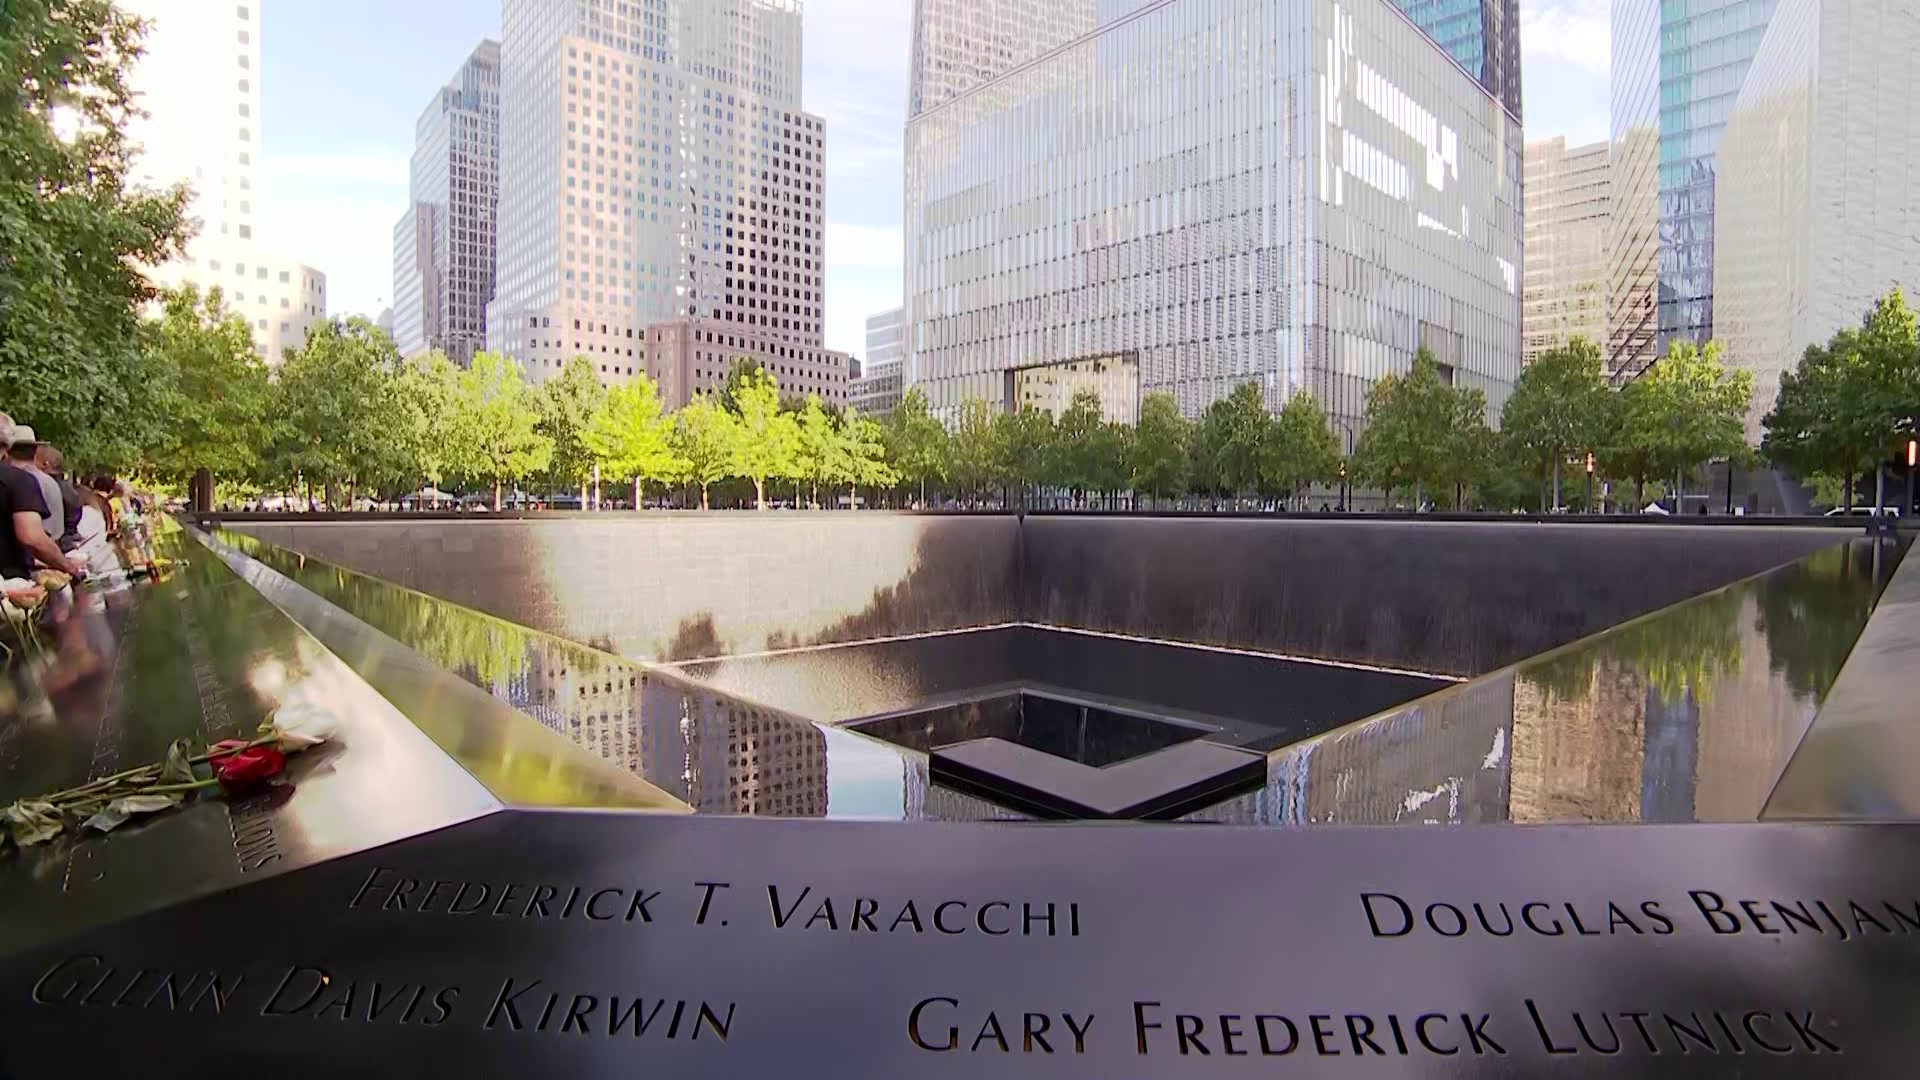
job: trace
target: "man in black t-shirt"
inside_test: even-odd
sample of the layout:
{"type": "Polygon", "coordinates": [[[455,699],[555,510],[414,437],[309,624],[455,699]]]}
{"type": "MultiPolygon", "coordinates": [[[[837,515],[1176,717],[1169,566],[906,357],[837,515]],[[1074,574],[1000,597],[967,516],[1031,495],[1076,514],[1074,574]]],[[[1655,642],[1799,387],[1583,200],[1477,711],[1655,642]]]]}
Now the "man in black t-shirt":
{"type": "MultiPolygon", "coordinates": [[[[13,526],[13,518],[15,507],[10,486],[0,485],[0,526],[0,559],[0,579],[23,579],[28,577],[29,570],[26,550],[18,543],[13,526]]],[[[0,469],[7,468],[0,464],[0,469]]]]}
{"type": "MultiPolygon", "coordinates": [[[[5,523],[0,525],[9,535],[9,540],[40,565],[79,577],[75,567],[67,560],[47,533],[44,522],[50,515],[37,478],[9,461],[0,465],[0,486],[6,489],[10,503],[5,523]]],[[[8,422],[0,436],[8,445],[8,457],[13,458],[15,449],[34,440],[30,429],[18,428],[8,422]]]]}

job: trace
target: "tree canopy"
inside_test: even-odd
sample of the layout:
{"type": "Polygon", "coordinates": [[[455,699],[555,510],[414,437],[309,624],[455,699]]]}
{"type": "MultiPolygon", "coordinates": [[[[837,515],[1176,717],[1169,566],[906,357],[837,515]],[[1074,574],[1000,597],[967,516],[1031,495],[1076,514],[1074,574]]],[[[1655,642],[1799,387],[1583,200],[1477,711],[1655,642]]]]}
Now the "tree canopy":
{"type": "Polygon", "coordinates": [[[154,381],[141,342],[141,309],[158,294],[143,270],[179,254],[188,235],[185,188],[143,191],[127,180],[133,148],[124,130],[138,110],[126,80],[139,54],[144,25],[106,0],[16,0],[0,8],[0,69],[12,73],[0,82],[0,404],[17,416],[29,416],[43,438],[59,443],[79,467],[125,468],[137,464],[142,450],[161,438],[169,421],[146,391],[154,381]]]}

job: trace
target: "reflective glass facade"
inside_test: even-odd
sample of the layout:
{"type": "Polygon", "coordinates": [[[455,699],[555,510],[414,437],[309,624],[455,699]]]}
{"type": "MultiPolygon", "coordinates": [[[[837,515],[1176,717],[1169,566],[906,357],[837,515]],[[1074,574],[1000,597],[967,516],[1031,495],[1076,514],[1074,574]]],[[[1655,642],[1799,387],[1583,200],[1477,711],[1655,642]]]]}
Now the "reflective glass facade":
{"type": "Polygon", "coordinates": [[[1716,237],[1714,203],[1715,153],[1728,116],[1763,37],[1777,0],[1664,0],[1660,38],[1660,222],[1658,354],[1664,354],[1667,343],[1677,338],[1705,343],[1714,333],[1713,271],[1716,237]]]}
{"type": "Polygon", "coordinates": [[[1521,135],[1518,120],[1386,0],[1162,0],[1109,22],[1096,33],[909,120],[906,200],[909,384],[922,385],[935,409],[952,412],[968,397],[1004,403],[1007,371],[1120,353],[1137,355],[1141,394],[1168,390],[1190,416],[1248,380],[1261,386],[1272,409],[1295,391],[1311,391],[1337,419],[1359,420],[1369,386],[1382,375],[1406,369],[1417,347],[1428,345],[1459,384],[1483,387],[1496,416],[1520,367],[1521,135]]]}
{"type": "Polygon", "coordinates": [[[1517,115],[1522,115],[1519,0],[1392,0],[1406,14],[1517,115]]]}
{"type": "Polygon", "coordinates": [[[1729,361],[1754,370],[1756,394],[1749,420],[1749,439],[1759,439],[1761,419],[1774,403],[1781,373],[1792,368],[1807,345],[1826,342],[1837,329],[1857,325],[1877,298],[1895,286],[1920,292],[1920,185],[1920,111],[1913,107],[1914,56],[1920,53],[1920,3],[1915,0],[1781,0],[1720,141],[1716,201],[1721,241],[1715,270],[1716,334],[1726,343],[1729,361]]]}
{"type": "Polygon", "coordinates": [[[1645,369],[1655,356],[1660,229],[1659,179],[1660,115],[1661,0],[1611,0],[1611,204],[1608,336],[1606,349],[1608,370],[1617,379],[1631,378],[1645,369]]]}

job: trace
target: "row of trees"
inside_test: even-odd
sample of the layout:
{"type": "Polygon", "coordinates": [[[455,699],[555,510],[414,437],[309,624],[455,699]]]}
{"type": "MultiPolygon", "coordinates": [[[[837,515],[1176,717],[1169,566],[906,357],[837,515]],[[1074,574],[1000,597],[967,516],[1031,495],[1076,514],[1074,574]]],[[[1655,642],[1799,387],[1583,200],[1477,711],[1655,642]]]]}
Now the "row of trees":
{"type": "Polygon", "coordinates": [[[511,360],[483,351],[462,369],[437,352],[402,360],[387,334],[361,318],[324,322],[271,375],[258,356],[244,322],[226,312],[217,290],[204,298],[190,287],[168,295],[164,315],[149,329],[146,366],[155,379],[145,393],[173,421],[140,454],[146,473],[176,484],[205,469],[230,484],[265,491],[300,491],[331,504],[363,494],[391,499],[425,485],[490,490],[496,509],[511,484],[579,490],[584,504],[590,479],[632,480],[637,505],[646,483],[695,485],[705,506],[710,485],[733,477],[748,480],[762,506],[769,482],[791,479],[813,493],[838,486],[892,486],[881,426],[853,411],[829,411],[816,399],[782,401],[774,378],[750,363],[738,365],[723,392],[667,414],[655,383],[643,376],[608,390],[583,356],[535,388],[511,360]]]}
{"type": "Polygon", "coordinates": [[[389,498],[429,485],[491,491],[496,507],[513,485],[584,491],[590,479],[632,483],[636,506],[648,485],[685,485],[706,507],[715,484],[760,506],[791,483],[795,504],[821,504],[821,491],[896,491],[922,502],[939,494],[972,504],[1031,505],[1037,494],[1078,505],[1132,497],[1245,500],[1286,506],[1345,483],[1381,490],[1394,499],[1494,508],[1560,506],[1559,474],[1592,454],[1602,476],[1644,485],[1650,476],[1681,482],[1701,461],[1743,453],[1742,420],[1749,392],[1745,374],[1721,367],[1717,347],[1678,346],[1646,376],[1618,391],[1606,385],[1597,347],[1580,340],[1531,364],[1505,407],[1501,434],[1489,428],[1483,392],[1450,384],[1424,349],[1408,373],[1379,380],[1370,390],[1364,428],[1343,456],[1341,438],[1311,395],[1293,394],[1274,413],[1261,383],[1244,383],[1190,422],[1166,393],[1145,396],[1135,425],[1106,420],[1098,396],[1082,391],[1057,418],[1037,408],[1008,413],[973,399],[945,424],[916,389],[884,423],[810,399],[782,398],[776,379],[747,360],[737,363],[723,390],[669,413],[654,384],[643,376],[607,390],[583,357],[535,388],[509,359],[482,352],[463,370],[436,353],[403,361],[385,333],[360,318],[324,323],[269,376],[242,322],[226,313],[217,293],[203,297],[188,289],[168,296],[164,314],[145,331],[146,399],[172,420],[139,452],[147,473],[181,483],[200,469],[257,490],[304,491],[332,503],[364,493],[389,498]]]}

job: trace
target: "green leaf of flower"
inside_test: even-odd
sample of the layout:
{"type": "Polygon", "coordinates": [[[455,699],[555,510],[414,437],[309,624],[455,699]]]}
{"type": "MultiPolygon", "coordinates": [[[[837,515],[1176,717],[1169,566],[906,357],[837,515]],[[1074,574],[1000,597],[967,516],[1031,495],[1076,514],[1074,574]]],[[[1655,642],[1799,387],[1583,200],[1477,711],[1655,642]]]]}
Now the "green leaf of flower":
{"type": "Polygon", "coordinates": [[[139,814],[153,813],[178,806],[182,800],[180,794],[157,794],[130,795],[112,801],[85,822],[85,826],[101,832],[108,832],[139,814]]]}

